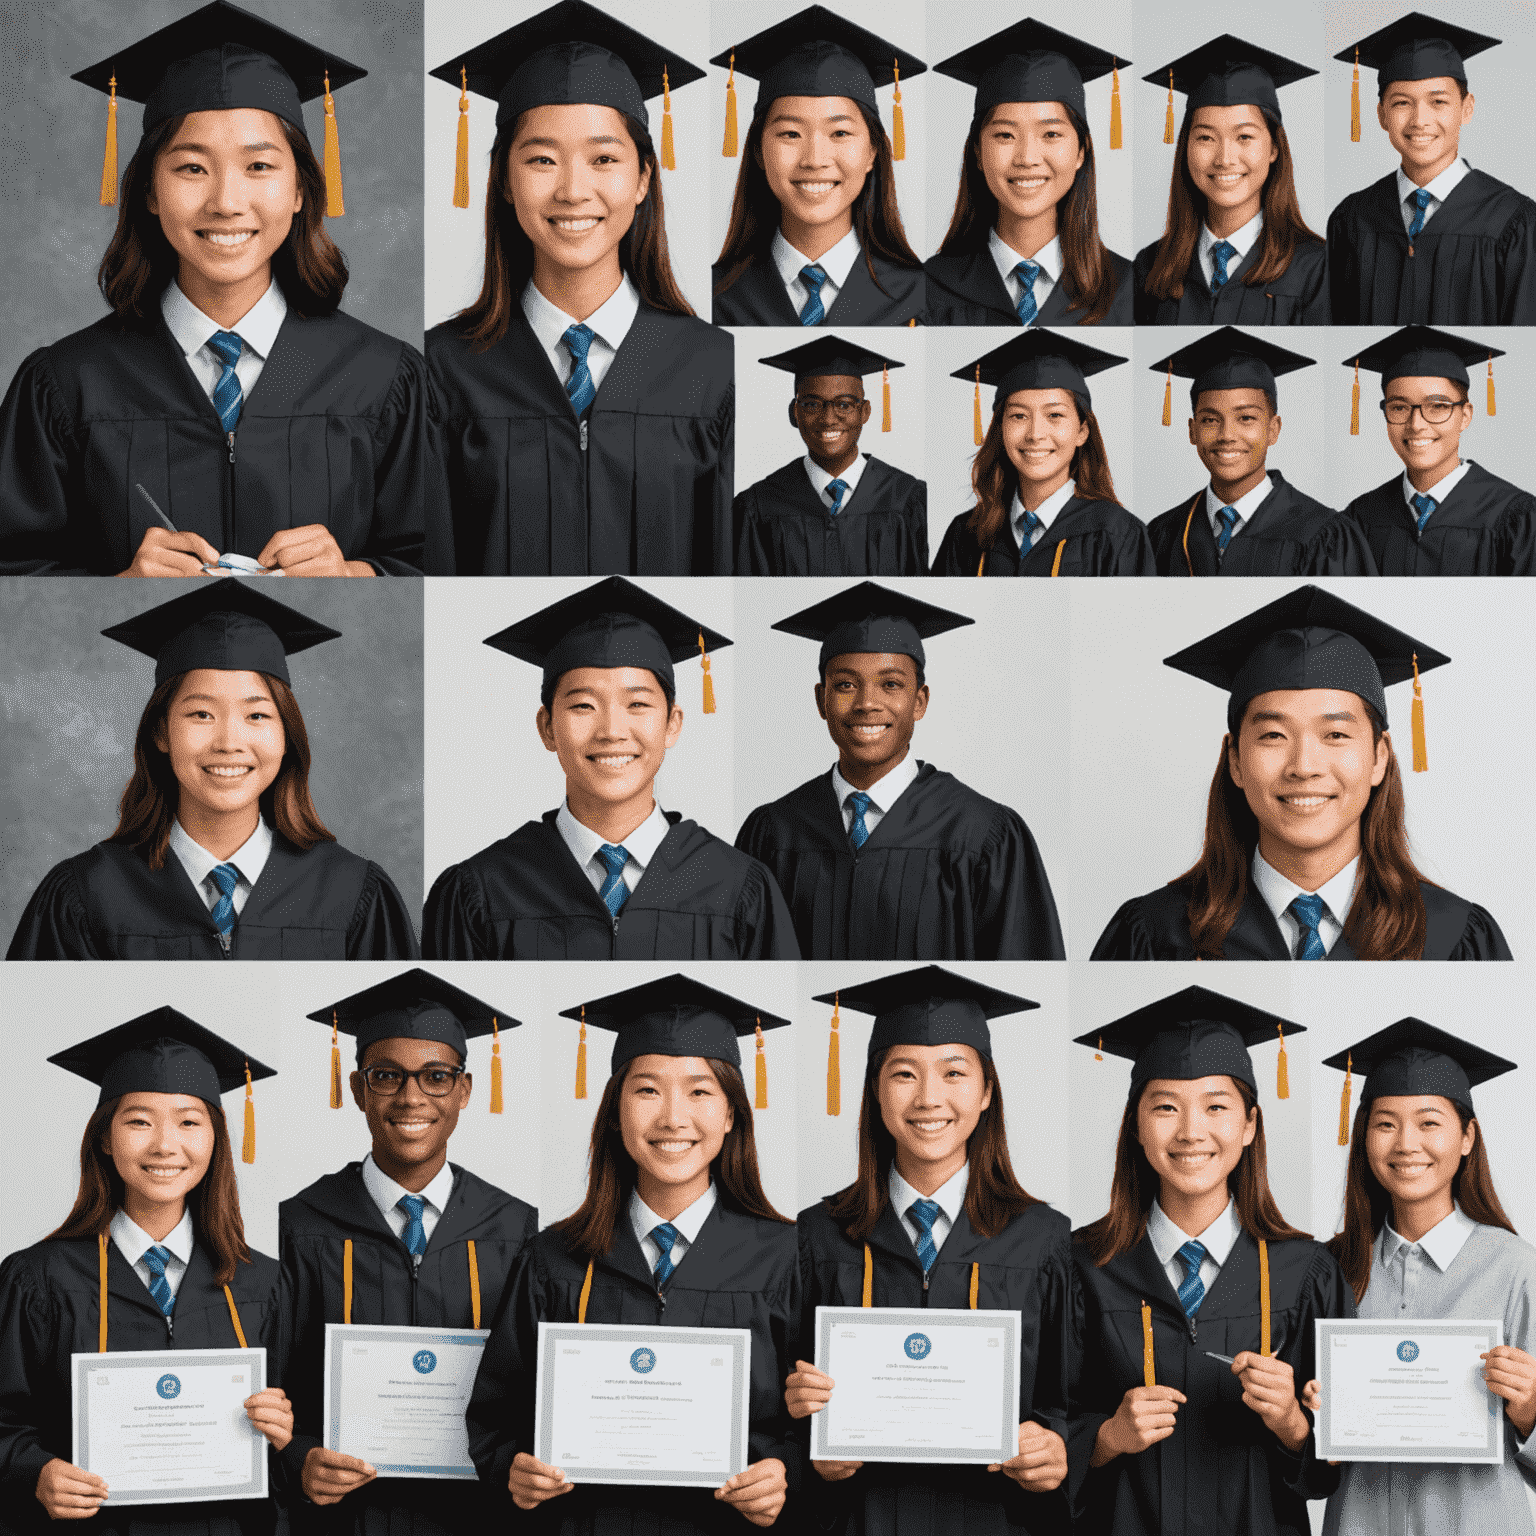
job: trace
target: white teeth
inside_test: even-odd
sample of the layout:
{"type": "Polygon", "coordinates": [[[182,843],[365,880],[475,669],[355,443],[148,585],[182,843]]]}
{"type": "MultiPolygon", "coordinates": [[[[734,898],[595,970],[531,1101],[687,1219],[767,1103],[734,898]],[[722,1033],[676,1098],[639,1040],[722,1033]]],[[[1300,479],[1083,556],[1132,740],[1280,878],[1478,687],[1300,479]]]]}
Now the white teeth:
{"type": "Polygon", "coordinates": [[[254,231],[245,231],[233,233],[216,233],[204,231],[201,234],[202,238],[223,248],[234,248],[244,244],[250,239],[254,237],[254,231]]]}
{"type": "Polygon", "coordinates": [[[686,1151],[694,1144],[688,1141],[657,1141],[650,1144],[658,1150],[670,1152],[686,1151]]]}
{"type": "Polygon", "coordinates": [[[947,1120],[937,1120],[933,1121],[910,1121],[909,1124],[919,1131],[932,1131],[940,1129],[949,1123],[947,1120]]]}
{"type": "Polygon", "coordinates": [[[638,753],[628,755],[606,756],[597,756],[593,760],[603,766],[625,767],[638,759],[638,753]]]}
{"type": "Polygon", "coordinates": [[[1300,808],[1310,808],[1326,803],[1330,797],[1324,796],[1286,796],[1281,799],[1288,804],[1300,808]]]}
{"type": "Polygon", "coordinates": [[[169,1180],[180,1176],[185,1170],[181,1168],[168,1168],[148,1167],[143,1170],[153,1178],[169,1180]]]}
{"type": "Polygon", "coordinates": [[[1184,1154],[1172,1154],[1173,1160],[1185,1163],[1202,1163],[1210,1160],[1215,1155],[1212,1153],[1188,1153],[1184,1154]]]}
{"type": "Polygon", "coordinates": [[[204,771],[219,777],[233,778],[243,776],[254,770],[248,765],[246,766],[207,766],[204,771]]]}
{"type": "Polygon", "coordinates": [[[794,184],[798,190],[807,195],[822,195],[832,190],[838,183],[830,181],[823,182],[795,182],[794,184]]]}
{"type": "Polygon", "coordinates": [[[853,726],[854,733],[874,738],[888,729],[888,725],[868,726],[853,726]]]}
{"type": "Polygon", "coordinates": [[[1047,184],[1047,178],[1040,177],[1036,178],[1022,178],[1010,179],[1009,185],[1025,190],[1035,190],[1047,184]]]}
{"type": "Polygon", "coordinates": [[[557,218],[552,221],[559,229],[569,232],[586,232],[596,227],[600,220],[595,217],[576,219],[567,219],[557,218]]]}

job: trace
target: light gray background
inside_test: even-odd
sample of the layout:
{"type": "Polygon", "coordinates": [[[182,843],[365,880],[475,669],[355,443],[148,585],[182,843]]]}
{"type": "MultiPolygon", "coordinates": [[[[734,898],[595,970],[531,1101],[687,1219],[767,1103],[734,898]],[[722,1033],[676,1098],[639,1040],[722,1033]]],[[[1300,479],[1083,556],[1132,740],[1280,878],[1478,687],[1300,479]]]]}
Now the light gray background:
{"type": "MultiPolygon", "coordinates": [[[[1096,186],[1101,237],[1114,253],[1133,260],[1137,248],[1132,234],[1131,199],[1138,144],[1132,110],[1136,70],[1122,63],[1120,82],[1124,148],[1111,152],[1109,142],[1112,75],[1086,83],[1088,124],[1096,151],[1096,186]]],[[[924,257],[936,252],[950,223],[959,186],[961,156],[974,112],[975,89],[947,76],[933,72],[923,80],[931,79],[927,149],[926,244],[914,243],[924,257]]],[[[978,43],[1021,18],[980,7],[956,8],[930,0],[930,66],[978,43]]],[[[1130,0],[1088,0],[1066,18],[1042,12],[1040,19],[1108,52],[1133,48],[1130,0]]],[[[1150,156],[1143,148],[1140,162],[1144,167],[1150,156]]]]}
{"type": "MultiPolygon", "coordinates": [[[[108,837],[117,825],[116,806],[132,772],[133,735],[154,685],[151,659],[103,637],[99,632],[195,588],[195,580],[126,581],[119,589],[87,577],[39,581],[8,577],[0,587],[0,716],[5,722],[0,754],[0,847],[6,878],[0,885],[0,929],[8,941],[31,893],[50,867],[108,837]]],[[[421,584],[395,581],[353,582],[287,579],[278,600],[342,632],[342,637],[289,658],[293,692],[304,715],[312,753],[311,792],[322,821],[346,849],[379,862],[396,883],[411,914],[421,908],[422,685],[421,584]]]]}
{"type": "MultiPolygon", "coordinates": [[[[425,325],[430,328],[466,307],[479,294],[484,268],[484,199],[495,126],[496,103],[471,92],[469,147],[470,207],[460,210],[452,204],[460,87],[423,74],[424,118],[425,325]]],[[[672,111],[677,170],[662,173],[671,266],[692,307],[706,320],[709,316],[709,266],[712,254],[703,239],[710,193],[709,166],[721,147],[706,102],[711,82],[702,79],[684,88],[672,87],[672,111]]],[[[512,7],[489,0],[424,0],[425,69],[434,68],[543,9],[535,5],[512,7]]],[[[701,4],[670,4],[663,0],[604,0],[603,10],[703,69],[709,53],[706,8],[701,4]]],[[[647,103],[653,140],[660,154],[662,103],[660,96],[647,103]]]]}
{"type": "MultiPolygon", "coordinates": [[[[0,378],[9,379],[25,356],[109,313],[96,287],[96,270],[116,226],[118,207],[98,205],[108,98],[68,77],[197,8],[188,0],[121,0],[109,7],[86,0],[0,0],[0,32],[7,61],[3,90],[8,147],[0,167],[0,245],[6,253],[7,281],[0,303],[0,378]]],[[[328,0],[321,20],[304,0],[261,0],[260,16],[316,43],[329,43],[370,74],[335,95],[347,213],[325,225],[347,258],[351,273],[342,308],[352,316],[419,347],[421,343],[421,188],[416,150],[421,112],[421,29],[419,0],[328,0]]],[[[118,99],[119,176],[139,144],[142,106],[118,99]]],[[[323,151],[323,100],[316,99],[305,108],[306,129],[318,159],[323,151]]]]}
{"type": "MultiPolygon", "coordinates": [[[[800,328],[733,328],[736,340],[737,444],[734,487],[738,494],[788,462],[805,456],[805,443],[788,418],[788,406],[795,393],[795,375],[759,361],[807,343],[806,332],[800,328]]],[[[926,357],[928,333],[921,328],[841,327],[830,333],[854,345],[903,362],[904,367],[890,370],[893,430],[883,433],[882,378],[878,372],[863,378],[864,393],[872,403],[871,417],[862,432],[858,449],[923,480],[925,476],[926,357]]]]}

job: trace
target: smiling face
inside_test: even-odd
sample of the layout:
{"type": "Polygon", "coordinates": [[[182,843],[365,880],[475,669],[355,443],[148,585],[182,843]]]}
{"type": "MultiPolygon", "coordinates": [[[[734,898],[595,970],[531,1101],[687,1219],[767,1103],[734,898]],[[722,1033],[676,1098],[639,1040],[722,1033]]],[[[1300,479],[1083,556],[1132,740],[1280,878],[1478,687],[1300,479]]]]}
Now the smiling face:
{"type": "Polygon", "coordinates": [[[214,1151],[215,1131],[209,1107],[202,1099],[184,1094],[137,1092],[123,1095],[106,1129],[106,1148],[125,1186],[125,1206],[136,1221],[147,1213],[165,1213],[173,1224],[179,1219],[179,1207],[205,1176],[214,1151]]]}
{"type": "Polygon", "coordinates": [[[655,674],[643,668],[576,668],[560,676],[550,708],[541,707],[535,720],[546,749],[556,753],[567,780],[568,792],[613,806],[647,794],[664,761],[666,751],[679,737],[684,716],[681,707],[669,704],[655,674]]]}
{"type": "Polygon", "coordinates": [[[658,1201],[647,1197],[664,1189],[689,1204],[708,1188],[710,1164],[719,1156],[725,1136],[734,1127],[734,1112],[707,1058],[647,1054],[630,1061],[618,1100],[620,1133],[625,1150],[635,1162],[641,1198],[655,1210],[658,1201]]]}
{"type": "MultiPolygon", "coordinates": [[[[429,1179],[445,1159],[448,1143],[473,1089],[470,1074],[464,1073],[444,1098],[427,1095],[414,1078],[407,1077],[393,1095],[378,1094],[369,1087],[360,1069],[349,1075],[354,1101],[367,1118],[375,1160],[392,1178],[407,1170],[429,1169],[429,1179]]],[[[361,1068],[392,1068],[400,1072],[437,1069],[450,1075],[462,1064],[455,1049],[437,1042],[403,1038],[390,1038],[372,1043],[363,1054],[361,1068]]]]}
{"type": "Polygon", "coordinates": [[[1076,175],[1085,162],[1085,150],[1062,104],[1055,102],[1005,103],[993,108],[979,134],[975,154],[986,183],[999,205],[1000,213],[1016,220],[1035,220],[1052,212],[1071,189],[1076,175]]]}
{"type": "Polygon", "coordinates": [[[1450,77],[1413,81],[1391,82],[1378,104],[1378,119],[1409,176],[1422,186],[1452,164],[1459,153],[1459,134],[1461,126],[1472,119],[1475,107],[1474,97],[1463,94],[1459,83],[1450,77]]]}
{"type": "Polygon", "coordinates": [[[1255,486],[1265,473],[1267,450],[1279,440],[1282,419],[1272,411],[1263,389],[1204,390],[1198,397],[1194,414],[1189,424],[1189,438],[1215,485],[1243,488],[1230,494],[1223,491],[1224,499],[1231,500],[1255,486]]]}
{"type": "Polygon", "coordinates": [[[1405,403],[1412,408],[1407,421],[1399,424],[1386,420],[1386,431],[1394,450],[1411,474],[1422,475],[1433,484],[1458,465],[1460,435],[1470,424],[1473,412],[1463,387],[1448,378],[1404,377],[1390,380],[1384,387],[1384,404],[1405,403]],[[1437,424],[1426,421],[1423,407],[1452,406],[1448,420],[1437,424]]]}
{"type": "Polygon", "coordinates": [[[1076,401],[1069,390],[1055,388],[1018,391],[1009,396],[1002,413],[1001,428],[1003,445],[1020,481],[1020,494],[1026,505],[1037,505],[1068,481],[1075,452],[1089,440],[1088,423],[1079,416],[1076,401]]]}
{"type": "Polygon", "coordinates": [[[779,204],[786,237],[794,244],[793,229],[815,230],[829,238],[824,250],[852,228],[851,210],[878,158],[866,122],[856,103],[845,97],[778,97],[769,108],[758,153],[771,192],[779,204]]]}
{"type": "MultiPolygon", "coordinates": [[[[1257,1132],[1257,1110],[1247,1110],[1234,1079],[1223,1075],[1185,1081],[1154,1079],[1143,1089],[1137,1108],[1136,1137],[1163,1188],[1190,1202],[1222,1188],[1257,1132]]],[[[1159,1202],[1166,1207],[1171,1201],[1165,1197],[1159,1202]]]]}
{"type": "Polygon", "coordinates": [[[935,1187],[956,1171],[965,1160],[967,1144],[983,1113],[991,1104],[992,1094],[979,1053],[970,1045],[951,1044],[935,1046],[898,1045],[890,1048],[878,1070],[876,1089],[882,1122],[895,1140],[898,1170],[919,1187],[935,1187]]]}
{"type": "Polygon", "coordinates": [[[186,673],[154,738],[158,748],[167,753],[181,792],[181,810],[195,809],[204,818],[223,818],[249,815],[281,769],[286,743],[285,733],[265,678],[259,673],[196,669],[186,673]]]}
{"type": "Polygon", "coordinates": [[[1425,1095],[1421,1096],[1385,1096],[1372,1101],[1366,1129],[1366,1155],[1371,1171],[1397,1206],[1441,1203],[1448,1215],[1452,1203],[1451,1188],[1462,1158],[1471,1152],[1475,1137],[1475,1124],[1470,1122],[1464,1132],[1455,1106],[1445,1097],[1425,1095]]]}
{"type": "Polygon", "coordinates": [[[1264,184],[1279,151],[1261,111],[1254,105],[1198,107],[1191,122],[1186,161],[1192,181],[1212,209],[1221,209],[1231,217],[1223,221],[1238,229],[1260,211],[1264,184]]]}
{"type": "Polygon", "coordinates": [[[916,662],[910,656],[856,652],[829,658],[824,683],[818,684],[815,695],[818,709],[838,750],[843,774],[858,787],[866,787],[904,760],[917,722],[925,715],[930,693],[926,682],[919,686],[916,662]]]}
{"type": "Polygon", "coordinates": [[[790,419],[799,432],[814,462],[830,470],[845,468],[856,455],[862,428],[870,418],[872,403],[865,398],[862,380],[856,376],[808,376],[796,380],[796,396],[789,406],[790,419]]]}

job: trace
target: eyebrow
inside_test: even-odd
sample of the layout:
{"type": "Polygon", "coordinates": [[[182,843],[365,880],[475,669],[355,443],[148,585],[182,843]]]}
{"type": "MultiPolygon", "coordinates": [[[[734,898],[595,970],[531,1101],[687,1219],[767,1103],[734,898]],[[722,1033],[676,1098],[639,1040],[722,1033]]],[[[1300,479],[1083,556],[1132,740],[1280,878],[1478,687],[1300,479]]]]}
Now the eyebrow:
{"type": "MultiPolygon", "coordinates": [[[[163,153],[199,153],[211,155],[216,152],[209,147],[201,144],[187,142],[175,144],[163,153]]],[[[266,141],[239,146],[240,151],[244,153],[280,151],[283,146],[266,141]]]]}
{"type": "MultiPolygon", "coordinates": [[[[224,702],[217,696],[197,693],[182,696],[178,703],[186,703],[195,700],[200,700],[217,703],[224,702]]],[[[258,694],[244,697],[236,702],[244,704],[260,702],[271,702],[270,696],[265,694],[258,694]]]]}
{"type": "MultiPolygon", "coordinates": [[[[520,140],[513,146],[517,149],[534,146],[561,147],[561,141],[550,137],[534,137],[520,140]]],[[[613,135],[589,135],[582,142],[589,144],[622,144],[626,141],[620,136],[613,135]]]]}
{"type": "MultiPolygon", "coordinates": [[[[1011,118],[995,117],[987,124],[988,129],[1002,125],[1016,127],[1020,120],[1011,118]]],[[[1026,122],[1034,122],[1038,124],[1063,124],[1067,122],[1066,118],[1058,116],[1022,120],[1026,122]]]]}
{"type": "MultiPolygon", "coordinates": [[[[769,120],[770,125],[775,122],[800,123],[808,120],[796,114],[782,113],[776,113],[769,120]]],[[[809,119],[829,122],[852,121],[854,115],[845,113],[836,113],[821,119],[809,119]]]]}

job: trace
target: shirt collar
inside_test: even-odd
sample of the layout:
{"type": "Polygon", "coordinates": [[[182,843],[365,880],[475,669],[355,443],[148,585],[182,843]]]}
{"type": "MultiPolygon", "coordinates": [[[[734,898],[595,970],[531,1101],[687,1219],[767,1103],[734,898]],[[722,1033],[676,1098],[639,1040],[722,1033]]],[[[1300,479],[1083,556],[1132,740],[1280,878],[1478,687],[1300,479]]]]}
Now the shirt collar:
{"type": "Polygon", "coordinates": [[[858,484],[863,472],[867,455],[857,454],[853,463],[835,477],[826,471],[807,453],[802,461],[814,489],[818,495],[823,494],[834,478],[841,479],[847,488],[844,499],[846,501],[858,484]]]}
{"type": "MultiPolygon", "coordinates": [[[[900,763],[865,791],[876,810],[885,815],[900,796],[915,780],[919,771],[919,764],[909,746],[907,754],[900,763]]],[[[838,765],[833,765],[832,782],[840,809],[855,790],[842,776],[838,765]]]]}
{"type": "Polygon", "coordinates": [[[1059,282],[1063,268],[1063,259],[1059,236],[1054,238],[1032,257],[1026,258],[1006,244],[994,228],[989,231],[988,248],[1000,276],[1006,281],[1021,260],[1029,259],[1040,266],[1053,283],[1059,282]]]}
{"type": "Polygon", "coordinates": [[[804,255],[790,245],[780,230],[775,230],[772,246],[772,256],[782,281],[786,284],[799,279],[801,271],[807,265],[818,265],[840,289],[844,286],[861,249],[855,232],[851,230],[832,248],[815,260],[804,255]]]}
{"type": "MultiPolygon", "coordinates": [[[[687,1208],[672,1219],[670,1223],[690,1246],[695,1243],[702,1225],[717,1203],[717,1190],[712,1181],[706,1191],[687,1208]]],[[[643,1239],[665,1220],[647,1206],[636,1190],[632,1190],[627,1212],[638,1241],[643,1239]]]]}
{"type": "Polygon", "coordinates": [[[195,887],[201,887],[213,869],[221,863],[233,864],[248,886],[254,887],[270,854],[273,844],[273,833],[263,817],[259,816],[256,828],[243,846],[222,862],[193,840],[176,818],[169,835],[169,846],[188,873],[195,887]]]}
{"type": "MultiPolygon", "coordinates": [[[[1470,468],[1473,461],[1462,459],[1457,466],[1441,478],[1426,494],[1432,496],[1438,506],[1442,504],[1464,477],[1470,468]]],[[[1413,485],[1405,468],[1400,480],[1400,485],[1405,503],[1413,511],[1413,497],[1419,493],[1413,485]]]]}
{"type": "MultiPolygon", "coordinates": [[[[1251,880],[1277,922],[1296,897],[1310,894],[1270,866],[1256,847],[1251,866],[1251,880]]],[[[1330,915],[1342,926],[1346,920],[1352,900],[1359,861],[1358,856],[1314,893],[1322,898],[1330,915]]]]}
{"type": "Polygon", "coordinates": [[[1384,1264],[1392,1264],[1401,1250],[1417,1246],[1429,1257],[1441,1273],[1446,1272],[1478,1225],[1464,1214],[1459,1205],[1453,1205],[1453,1211],[1414,1244],[1399,1234],[1385,1221],[1382,1230],[1382,1259],[1384,1264]]]}
{"type": "MultiPolygon", "coordinates": [[[[226,329],[206,315],[187,298],[174,278],[162,294],[161,311],[167,327],[184,354],[190,358],[206,345],[211,336],[226,329]]],[[[237,323],[228,329],[238,334],[245,346],[263,359],[269,355],[287,312],[286,302],[278,284],[274,278],[265,293],[237,323]]]]}
{"type": "Polygon", "coordinates": [[[640,302],[638,292],[629,276],[625,272],[617,289],[599,308],[583,320],[577,321],[542,294],[530,278],[522,294],[521,309],[536,337],[547,351],[552,351],[562,340],[567,329],[576,324],[583,324],[616,353],[637,316],[640,302]]]}
{"type": "MultiPolygon", "coordinates": [[[[622,844],[631,861],[643,870],[649,865],[671,826],[658,804],[653,802],[652,812],[633,832],[625,837],[622,844]]],[[[584,869],[607,840],[578,821],[570,811],[567,803],[563,801],[557,813],[557,827],[568,846],[574,845],[585,852],[578,855],[578,862],[584,869]]]]}
{"type": "MultiPolygon", "coordinates": [[[[114,1214],[110,1226],[110,1233],[114,1243],[132,1266],[140,1262],[145,1254],[157,1242],[119,1208],[114,1214]]],[[[176,1227],[159,1244],[184,1265],[189,1264],[195,1240],[194,1228],[190,1208],[186,1208],[176,1227]]]]}
{"type": "Polygon", "coordinates": [[[1206,490],[1206,508],[1208,517],[1214,525],[1217,513],[1225,506],[1232,506],[1243,522],[1249,521],[1274,488],[1267,473],[1259,483],[1235,502],[1227,503],[1220,500],[1209,484],[1206,490]]]}
{"type": "MultiPolygon", "coordinates": [[[[1039,507],[1033,511],[1045,529],[1049,529],[1055,518],[1075,496],[1075,481],[1070,478],[1039,507]]],[[[1024,521],[1025,508],[1016,489],[1010,511],[1010,526],[1014,531],[1016,539],[1024,521]]]]}
{"type": "Polygon", "coordinates": [[[931,1196],[923,1196],[908,1183],[899,1172],[893,1157],[888,1176],[888,1193],[893,1207],[898,1217],[905,1217],[913,1202],[925,1198],[936,1202],[952,1227],[956,1224],[963,1210],[968,1186],[968,1162],[931,1196]]]}
{"type": "Polygon", "coordinates": [[[1263,224],[1263,216],[1261,211],[1239,229],[1227,236],[1218,236],[1202,223],[1199,236],[1199,254],[1204,259],[1223,239],[1233,247],[1239,261],[1245,257],[1261,233],[1263,224]]]}
{"type": "MultiPolygon", "coordinates": [[[[1429,192],[1434,203],[1443,203],[1454,189],[1470,172],[1470,166],[1463,158],[1459,157],[1422,189],[1429,192]]],[[[1399,165],[1396,176],[1399,204],[1404,203],[1420,189],[1399,165]]]]}
{"type": "Polygon", "coordinates": [[[1147,1234],[1159,1263],[1166,1266],[1187,1241],[1198,1241],[1218,1267],[1224,1265],[1241,1230],[1235,1210],[1235,1201],[1231,1200],[1220,1216],[1204,1232],[1193,1237],[1181,1230],[1163,1211],[1155,1198],[1148,1214],[1147,1234]]]}
{"type": "Polygon", "coordinates": [[[367,1191],[382,1213],[396,1209],[401,1198],[409,1194],[419,1194],[439,1217],[444,1212],[452,1192],[453,1176],[451,1165],[446,1162],[426,1187],[419,1191],[409,1191],[380,1170],[369,1152],[361,1166],[361,1175],[367,1191]]]}

